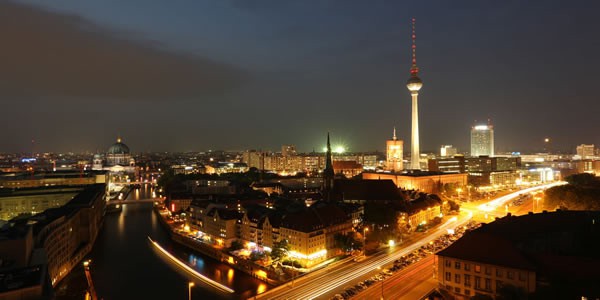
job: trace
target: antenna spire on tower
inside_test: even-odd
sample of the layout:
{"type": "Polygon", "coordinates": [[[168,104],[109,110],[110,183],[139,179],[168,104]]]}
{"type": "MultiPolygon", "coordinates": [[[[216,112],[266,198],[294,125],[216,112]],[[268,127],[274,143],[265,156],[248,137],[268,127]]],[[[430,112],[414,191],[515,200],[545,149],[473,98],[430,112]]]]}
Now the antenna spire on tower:
{"type": "Polygon", "coordinates": [[[393,130],[393,140],[397,140],[396,132],[396,128],[394,125],[393,130]]]}
{"type": "Polygon", "coordinates": [[[416,61],[416,35],[415,28],[416,18],[412,18],[412,33],[411,37],[412,41],[412,64],[411,69],[410,71],[411,75],[416,76],[418,73],[418,69],[416,61]]]}

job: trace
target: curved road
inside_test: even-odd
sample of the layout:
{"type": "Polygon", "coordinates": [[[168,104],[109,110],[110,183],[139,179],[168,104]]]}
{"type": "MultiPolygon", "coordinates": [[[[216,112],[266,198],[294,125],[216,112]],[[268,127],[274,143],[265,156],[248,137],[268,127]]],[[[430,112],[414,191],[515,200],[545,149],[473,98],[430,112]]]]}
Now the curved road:
{"type": "Polygon", "coordinates": [[[448,229],[453,229],[457,227],[462,226],[468,222],[472,215],[469,211],[461,215],[460,218],[453,218],[440,226],[429,234],[418,241],[403,248],[398,247],[394,249],[390,249],[378,253],[361,262],[342,263],[335,266],[330,266],[307,275],[297,280],[293,286],[289,283],[281,286],[266,293],[257,296],[256,299],[319,299],[323,298],[330,293],[343,288],[351,282],[358,278],[371,273],[379,267],[389,264],[402,256],[410,253],[442,235],[447,233],[448,229]]]}

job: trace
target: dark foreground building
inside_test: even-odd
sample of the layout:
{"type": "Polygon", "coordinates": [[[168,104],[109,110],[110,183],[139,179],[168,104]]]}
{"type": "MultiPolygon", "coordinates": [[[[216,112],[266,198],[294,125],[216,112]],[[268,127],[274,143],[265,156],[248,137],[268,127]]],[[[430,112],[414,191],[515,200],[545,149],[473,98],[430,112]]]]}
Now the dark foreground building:
{"type": "Polygon", "coordinates": [[[600,296],[600,212],[582,211],[558,211],[520,216],[507,216],[468,233],[449,247],[437,253],[436,271],[440,288],[460,299],[468,299],[477,294],[488,295],[493,297],[509,294],[528,294],[530,299],[590,299],[595,299],[600,296]]]}

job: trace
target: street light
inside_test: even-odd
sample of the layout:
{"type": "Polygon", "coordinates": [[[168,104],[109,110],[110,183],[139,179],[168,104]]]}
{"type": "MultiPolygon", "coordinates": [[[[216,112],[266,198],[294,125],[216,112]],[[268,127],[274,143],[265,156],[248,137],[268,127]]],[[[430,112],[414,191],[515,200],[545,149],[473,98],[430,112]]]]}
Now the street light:
{"type": "MultiPolygon", "coordinates": [[[[380,299],[383,300],[384,298],[384,282],[385,278],[382,278],[381,283],[382,283],[381,286],[381,295],[380,299]]],[[[378,266],[377,269],[380,270],[381,270],[381,266],[378,266]]]]}
{"type": "Polygon", "coordinates": [[[368,227],[365,226],[363,230],[363,254],[366,255],[366,232],[368,231],[368,227]]]}
{"type": "Polygon", "coordinates": [[[191,288],[195,285],[194,282],[188,282],[188,300],[191,300],[191,288]]]}

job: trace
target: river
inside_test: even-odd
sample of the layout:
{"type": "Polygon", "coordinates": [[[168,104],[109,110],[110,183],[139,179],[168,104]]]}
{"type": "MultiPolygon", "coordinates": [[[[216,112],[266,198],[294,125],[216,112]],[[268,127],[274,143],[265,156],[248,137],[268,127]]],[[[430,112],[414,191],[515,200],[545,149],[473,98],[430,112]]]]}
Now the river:
{"type": "MultiPolygon", "coordinates": [[[[192,290],[192,299],[246,299],[266,290],[268,286],[263,282],[217,261],[199,254],[171,242],[166,231],[159,222],[158,217],[153,211],[151,204],[124,204],[122,212],[106,214],[103,228],[98,237],[92,251],[88,256],[91,261],[91,273],[99,299],[188,299],[188,281],[192,278],[171,264],[165,261],[151,248],[147,238],[149,236],[174,255],[185,261],[202,274],[235,290],[235,294],[227,294],[197,280],[192,290]]],[[[82,299],[87,285],[82,267],[77,267],[56,287],[57,299],[82,299]]],[[[150,198],[153,190],[150,186],[145,185],[140,189],[131,192],[127,199],[139,199],[150,198]]]]}

